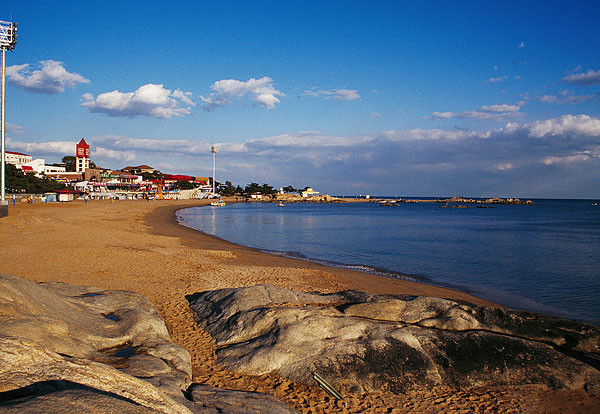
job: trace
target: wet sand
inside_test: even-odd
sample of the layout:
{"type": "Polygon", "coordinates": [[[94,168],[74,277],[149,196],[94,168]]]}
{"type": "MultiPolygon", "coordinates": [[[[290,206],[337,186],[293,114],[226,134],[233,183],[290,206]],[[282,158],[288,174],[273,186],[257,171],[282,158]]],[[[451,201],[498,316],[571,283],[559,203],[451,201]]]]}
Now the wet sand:
{"type": "Polygon", "coordinates": [[[441,297],[488,306],[492,303],[459,291],[348,270],[332,268],[309,262],[267,254],[227,242],[180,225],[174,220],[177,209],[208,204],[203,201],[172,201],[101,201],[41,204],[19,204],[9,207],[9,216],[0,220],[0,236],[2,240],[0,272],[21,276],[38,281],[62,281],[75,284],[96,286],[103,289],[121,289],[139,292],[148,298],[163,316],[174,341],[188,350],[192,357],[194,381],[229,388],[270,393],[304,413],[507,412],[562,412],[571,413],[600,412],[600,400],[590,397],[583,391],[551,391],[539,386],[493,387],[482,389],[460,390],[442,387],[431,390],[419,390],[403,395],[385,393],[346,395],[344,402],[335,400],[317,387],[309,387],[272,375],[256,377],[232,373],[216,364],[213,342],[209,335],[196,327],[185,296],[196,292],[227,287],[238,287],[266,283],[296,290],[330,292],[348,289],[357,289],[373,293],[415,294],[441,297]]]}

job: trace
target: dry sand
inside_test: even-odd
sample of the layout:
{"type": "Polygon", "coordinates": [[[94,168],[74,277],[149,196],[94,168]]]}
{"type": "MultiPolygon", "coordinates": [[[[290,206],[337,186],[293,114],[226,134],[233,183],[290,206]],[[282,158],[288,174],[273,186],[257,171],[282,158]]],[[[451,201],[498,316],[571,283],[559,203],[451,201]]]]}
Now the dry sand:
{"type": "Polygon", "coordinates": [[[194,370],[194,381],[227,388],[265,392],[274,395],[303,413],[374,413],[455,412],[600,413],[600,400],[590,397],[583,391],[551,391],[539,386],[493,387],[480,389],[460,390],[441,387],[431,390],[419,390],[403,395],[383,393],[344,396],[344,401],[336,401],[317,387],[309,387],[272,375],[253,377],[232,373],[216,364],[213,343],[209,335],[196,327],[185,296],[196,292],[227,287],[238,287],[266,283],[298,290],[332,292],[347,289],[358,289],[374,293],[421,294],[455,299],[482,305],[493,305],[486,301],[461,292],[427,285],[365,274],[262,253],[227,242],[177,224],[174,215],[177,209],[207,204],[191,201],[96,201],[59,204],[18,204],[10,207],[9,216],[0,220],[1,253],[0,272],[21,276],[37,281],[62,281],[75,284],[96,286],[103,289],[121,289],[135,291],[145,295],[161,313],[175,342],[190,351],[194,370]]]}

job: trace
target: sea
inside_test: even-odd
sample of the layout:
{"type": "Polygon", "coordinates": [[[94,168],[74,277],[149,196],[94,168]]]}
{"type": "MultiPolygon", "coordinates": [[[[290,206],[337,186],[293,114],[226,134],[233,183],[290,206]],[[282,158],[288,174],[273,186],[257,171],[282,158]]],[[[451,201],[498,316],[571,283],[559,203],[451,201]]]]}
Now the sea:
{"type": "Polygon", "coordinates": [[[372,202],[323,204],[289,203],[282,207],[274,203],[251,203],[233,204],[222,207],[198,207],[181,210],[177,213],[181,224],[238,244],[258,249],[268,253],[294,257],[323,264],[458,289],[506,306],[588,322],[600,325],[600,207],[595,200],[562,200],[534,199],[535,205],[494,205],[490,208],[453,208],[436,202],[400,203],[394,206],[383,206],[372,202]]]}

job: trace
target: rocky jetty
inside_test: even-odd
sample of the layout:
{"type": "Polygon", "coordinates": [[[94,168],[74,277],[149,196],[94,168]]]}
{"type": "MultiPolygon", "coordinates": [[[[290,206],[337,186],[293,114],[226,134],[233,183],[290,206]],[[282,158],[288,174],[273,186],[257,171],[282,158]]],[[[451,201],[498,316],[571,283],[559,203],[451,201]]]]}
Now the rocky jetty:
{"type": "Polygon", "coordinates": [[[274,398],[261,394],[219,389],[191,383],[191,362],[188,352],[172,342],[162,319],[150,303],[141,295],[125,291],[105,291],[90,287],[68,285],[64,283],[35,283],[26,279],[0,274],[0,412],[37,413],[123,413],[290,413],[294,411],[274,398]]]}
{"type": "Polygon", "coordinates": [[[534,205],[535,203],[531,200],[521,200],[518,198],[505,198],[507,199],[499,198],[477,199],[473,199],[461,197],[453,197],[446,199],[439,199],[435,201],[442,203],[450,203],[473,204],[501,204],[524,205],[534,205]]]}
{"type": "Polygon", "coordinates": [[[218,362],[237,372],[256,375],[273,373],[310,385],[316,385],[313,376],[316,372],[340,392],[388,391],[400,393],[414,389],[444,385],[463,389],[481,386],[539,384],[554,389],[584,389],[593,396],[600,396],[600,329],[593,325],[511,309],[479,307],[444,299],[416,296],[378,296],[356,291],[348,291],[332,294],[304,293],[266,285],[209,291],[190,295],[188,299],[200,327],[208,331],[216,341],[218,362]]]}

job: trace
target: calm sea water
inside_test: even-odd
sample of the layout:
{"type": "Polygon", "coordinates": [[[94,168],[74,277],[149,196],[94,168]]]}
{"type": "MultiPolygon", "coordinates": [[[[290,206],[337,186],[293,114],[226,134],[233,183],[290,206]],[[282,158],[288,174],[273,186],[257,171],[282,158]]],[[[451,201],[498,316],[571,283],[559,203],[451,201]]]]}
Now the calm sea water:
{"type": "Polygon", "coordinates": [[[403,277],[437,285],[453,287],[510,306],[600,324],[600,207],[587,200],[536,200],[535,206],[499,205],[491,209],[471,208],[443,208],[437,203],[402,204],[394,207],[383,207],[373,203],[324,204],[287,204],[283,207],[267,203],[237,204],[224,207],[208,207],[192,208],[177,212],[182,224],[236,243],[274,253],[290,255],[337,266],[353,267],[368,272],[384,273],[394,277],[403,277]]]}

